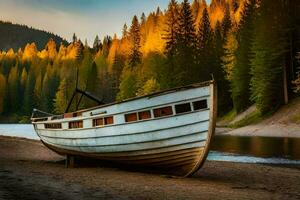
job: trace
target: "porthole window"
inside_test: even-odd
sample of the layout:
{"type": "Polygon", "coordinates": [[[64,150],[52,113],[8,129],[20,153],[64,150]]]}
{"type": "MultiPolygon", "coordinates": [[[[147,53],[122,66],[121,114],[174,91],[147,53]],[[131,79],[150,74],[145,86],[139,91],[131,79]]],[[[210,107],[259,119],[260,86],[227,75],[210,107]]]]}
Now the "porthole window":
{"type": "Polygon", "coordinates": [[[194,110],[199,110],[208,108],[207,104],[207,100],[202,100],[194,102],[193,103],[194,110]]]}
{"type": "Polygon", "coordinates": [[[148,109],[148,111],[143,111],[138,113],[138,116],[139,120],[142,120],[151,118],[151,113],[148,109]]]}
{"type": "Polygon", "coordinates": [[[125,122],[130,122],[137,121],[137,113],[132,113],[128,114],[125,114],[125,122]]]}
{"type": "Polygon", "coordinates": [[[154,116],[155,118],[160,117],[166,116],[173,115],[172,107],[170,106],[166,106],[168,107],[158,108],[153,110],[154,112],[154,116]]]}
{"type": "Polygon", "coordinates": [[[69,129],[83,128],[83,121],[81,120],[79,121],[77,121],[69,122],[69,129]]]}
{"type": "Polygon", "coordinates": [[[175,105],[175,109],[176,113],[177,114],[189,112],[191,112],[191,107],[190,103],[183,103],[185,104],[181,104],[175,105]]]}
{"type": "Polygon", "coordinates": [[[108,117],[105,117],[104,119],[104,123],[105,125],[109,125],[114,123],[113,118],[112,116],[108,117]]]}
{"type": "Polygon", "coordinates": [[[99,118],[97,119],[93,119],[93,124],[94,128],[96,126],[103,126],[104,125],[104,121],[103,118],[99,118]]]}
{"type": "Polygon", "coordinates": [[[61,123],[49,123],[45,124],[45,129],[61,129],[62,127],[61,123]]]}
{"type": "Polygon", "coordinates": [[[113,116],[110,116],[108,117],[93,119],[93,125],[94,127],[97,126],[109,125],[114,123],[113,116]]]}

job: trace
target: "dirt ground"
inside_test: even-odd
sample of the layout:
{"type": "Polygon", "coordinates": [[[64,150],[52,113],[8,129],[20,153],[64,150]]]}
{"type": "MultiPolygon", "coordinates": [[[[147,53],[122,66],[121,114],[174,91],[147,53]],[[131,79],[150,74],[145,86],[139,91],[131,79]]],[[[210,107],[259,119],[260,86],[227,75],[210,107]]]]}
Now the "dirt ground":
{"type": "Polygon", "coordinates": [[[295,199],[300,199],[300,167],[284,167],[253,164],[243,164],[224,162],[207,161],[202,169],[190,178],[179,178],[133,170],[114,165],[102,165],[93,166],[87,165],[74,168],[66,168],[62,157],[45,148],[39,141],[8,137],[0,137],[0,199],[73,199],[178,199],[295,199]]]}

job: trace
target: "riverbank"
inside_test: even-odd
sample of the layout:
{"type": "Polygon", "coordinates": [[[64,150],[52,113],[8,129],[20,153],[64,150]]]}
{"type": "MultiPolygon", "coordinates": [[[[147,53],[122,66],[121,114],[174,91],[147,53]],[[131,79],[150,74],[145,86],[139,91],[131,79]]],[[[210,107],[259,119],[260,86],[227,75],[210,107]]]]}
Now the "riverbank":
{"type": "Polygon", "coordinates": [[[288,167],[271,166],[255,164],[244,164],[227,162],[207,161],[203,168],[190,178],[173,178],[163,175],[139,172],[138,170],[121,169],[114,166],[108,166],[104,165],[96,166],[81,166],[77,168],[65,168],[63,158],[44,147],[39,141],[9,137],[0,137],[0,175],[1,179],[6,181],[0,181],[0,199],[221,199],[300,199],[300,170],[297,166],[292,168],[288,167]]]}
{"type": "Polygon", "coordinates": [[[289,124],[273,123],[267,124],[264,122],[261,123],[247,126],[235,129],[223,127],[217,127],[216,130],[216,135],[220,135],[241,136],[253,136],[272,137],[283,137],[300,138],[300,125],[298,124],[289,124]]]}
{"type": "Polygon", "coordinates": [[[300,97],[294,99],[288,104],[281,107],[277,112],[272,115],[267,117],[263,117],[257,122],[249,124],[240,128],[227,128],[230,127],[234,127],[238,124],[245,124],[245,121],[251,122],[251,115],[254,122],[253,118],[257,111],[254,105],[250,107],[250,108],[236,116],[232,118],[228,119],[222,119],[218,121],[217,125],[216,134],[219,135],[245,136],[254,136],[277,137],[291,137],[300,138],[300,97]]]}

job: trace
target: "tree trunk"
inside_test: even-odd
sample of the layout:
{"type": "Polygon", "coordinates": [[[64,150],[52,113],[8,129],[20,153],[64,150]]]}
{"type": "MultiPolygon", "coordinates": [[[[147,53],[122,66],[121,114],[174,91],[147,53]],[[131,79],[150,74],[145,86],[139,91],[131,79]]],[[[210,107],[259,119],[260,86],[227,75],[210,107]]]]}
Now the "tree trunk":
{"type": "Polygon", "coordinates": [[[284,97],[284,103],[287,104],[288,102],[288,88],[287,79],[287,75],[286,66],[284,66],[283,69],[283,83],[284,97]]]}

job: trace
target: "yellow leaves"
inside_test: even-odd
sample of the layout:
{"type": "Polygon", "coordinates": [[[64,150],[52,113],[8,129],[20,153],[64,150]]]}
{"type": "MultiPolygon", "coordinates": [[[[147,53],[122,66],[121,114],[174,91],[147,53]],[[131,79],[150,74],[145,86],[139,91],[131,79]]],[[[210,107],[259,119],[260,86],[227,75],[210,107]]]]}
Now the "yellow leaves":
{"type": "Polygon", "coordinates": [[[46,46],[45,50],[46,49],[48,53],[48,57],[53,60],[56,56],[57,54],[56,48],[56,44],[54,40],[51,38],[46,45],[46,46]]]}
{"type": "Polygon", "coordinates": [[[79,42],[72,43],[68,46],[66,50],[66,54],[65,57],[61,58],[64,59],[69,59],[73,60],[77,59],[81,46],[80,48],[81,43],[78,41],[79,42]]]}
{"type": "Polygon", "coordinates": [[[76,47],[75,43],[70,44],[67,48],[67,52],[66,59],[76,59],[77,53],[78,51],[76,47]]]}
{"type": "Polygon", "coordinates": [[[222,21],[224,17],[224,13],[222,8],[218,6],[218,8],[217,6],[214,10],[210,10],[209,12],[211,24],[212,28],[214,28],[218,20],[220,22],[222,21]]]}
{"type": "Polygon", "coordinates": [[[163,53],[165,46],[165,41],[162,37],[164,32],[165,26],[165,16],[161,15],[159,17],[155,16],[151,16],[150,20],[148,16],[148,20],[145,26],[141,27],[141,31],[142,35],[141,38],[143,38],[142,42],[141,51],[144,57],[145,57],[151,52],[156,52],[163,53]]]}
{"type": "Polygon", "coordinates": [[[10,57],[11,58],[15,56],[15,55],[14,51],[11,47],[6,54],[6,56],[10,57]]]}
{"type": "Polygon", "coordinates": [[[150,94],[156,92],[160,90],[160,86],[158,82],[154,78],[150,78],[150,79],[146,81],[142,88],[139,89],[137,95],[140,96],[150,94]]]}
{"type": "Polygon", "coordinates": [[[120,46],[119,50],[120,54],[126,57],[127,57],[128,54],[129,56],[130,50],[130,40],[129,42],[128,38],[123,38],[122,37],[120,46]]]}
{"type": "Polygon", "coordinates": [[[144,56],[145,56],[151,52],[156,52],[163,53],[165,45],[165,40],[162,39],[162,36],[160,31],[155,31],[157,32],[150,32],[147,37],[145,43],[142,47],[141,50],[144,56]]]}
{"type": "Polygon", "coordinates": [[[58,56],[61,60],[62,59],[66,58],[67,53],[67,49],[62,43],[59,49],[58,56]]]}
{"type": "Polygon", "coordinates": [[[114,40],[113,38],[112,44],[110,48],[109,53],[107,59],[107,61],[109,64],[108,72],[111,73],[112,73],[112,67],[115,57],[118,52],[117,52],[120,46],[120,42],[119,40],[115,38],[114,40]]]}
{"type": "Polygon", "coordinates": [[[30,44],[28,44],[26,45],[23,53],[23,60],[31,59],[36,56],[37,56],[38,51],[35,43],[34,42],[30,44]]]}
{"type": "Polygon", "coordinates": [[[45,50],[41,50],[43,51],[37,53],[38,57],[42,59],[44,59],[48,58],[48,54],[47,50],[43,49],[45,50]]]}
{"type": "Polygon", "coordinates": [[[231,30],[228,35],[227,40],[224,46],[225,55],[221,58],[223,63],[223,67],[225,71],[226,75],[226,79],[230,81],[232,80],[233,74],[232,76],[233,70],[233,66],[235,65],[236,59],[234,53],[236,50],[238,46],[238,43],[236,39],[234,33],[233,35],[233,30],[231,30]]]}

